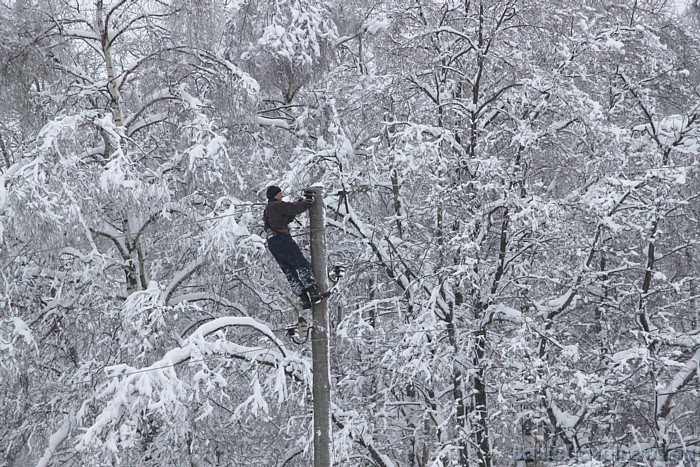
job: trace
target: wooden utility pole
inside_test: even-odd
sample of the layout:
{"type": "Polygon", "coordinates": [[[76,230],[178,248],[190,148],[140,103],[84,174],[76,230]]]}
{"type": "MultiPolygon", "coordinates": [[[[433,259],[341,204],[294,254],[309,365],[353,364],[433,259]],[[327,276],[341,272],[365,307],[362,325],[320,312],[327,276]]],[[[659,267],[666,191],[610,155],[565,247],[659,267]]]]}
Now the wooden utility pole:
{"type": "MultiPolygon", "coordinates": [[[[333,456],[330,405],[330,396],[331,392],[330,381],[329,328],[327,297],[319,303],[313,305],[311,339],[312,343],[313,385],[314,452],[314,467],[331,467],[333,456]]],[[[314,202],[309,211],[310,221],[310,250],[312,267],[319,291],[324,292],[328,290],[325,232],[325,208],[323,198],[323,187],[315,186],[309,189],[314,192],[314,202]]]]}

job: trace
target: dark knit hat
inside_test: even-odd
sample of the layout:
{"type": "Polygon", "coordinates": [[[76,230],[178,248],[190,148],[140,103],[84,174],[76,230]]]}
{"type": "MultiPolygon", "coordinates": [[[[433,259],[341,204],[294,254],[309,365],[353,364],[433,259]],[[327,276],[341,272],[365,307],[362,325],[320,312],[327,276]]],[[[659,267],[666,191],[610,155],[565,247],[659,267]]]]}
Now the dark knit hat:
{"type": "Polygon", "coordinates": [[[272,200],[276,195],[282,191],[280,187],[276,186],[272,185],[274,186],[269,186],[266,191],[266,196],[268,200],[272,200]]]}

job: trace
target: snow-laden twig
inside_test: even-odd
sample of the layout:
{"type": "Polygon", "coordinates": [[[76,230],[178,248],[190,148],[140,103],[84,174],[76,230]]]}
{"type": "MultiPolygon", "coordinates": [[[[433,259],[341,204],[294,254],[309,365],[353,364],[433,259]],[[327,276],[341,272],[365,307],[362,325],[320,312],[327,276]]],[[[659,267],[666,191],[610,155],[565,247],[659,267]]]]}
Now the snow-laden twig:
{"type": "MultiPolygon", "coordinates": [[[[284,379],[288,375],[310,385],[310,366],[308,362],[287,349],[269,327],[249,317],[222,317],[200,325],[189,338],[184,340],[181,346],[170,350],[159,360],[144,368],[134,368],[127,365],[119,365],[107,368],[109,380],[103,385],[95,399],[107,401],[92,423],[81,436],[76,449],[85,450],[93,446],[103,446],[113,452],[134,446],[137,441],[139,428],[144,422],[144,417],[155,417],[167,422],[172,438],[179,439],[185,438],[188,428],[188,413],[191,400],[201,392],[225,387],[229,384],[221,375],[209,369],[206,364],[207,358],[236,358],[277,369],[268,381],[272,393],[276,393],[278,402],[282,402],[287,395],[284,379]],[[248,327],[263,335],[273,346],[248,347],[229,341],[219,333],[228,327],[248,327]],[[203,369],[187,380],[176,373],[175,368],[187,362],[202,365],[203,369]],[[215,334],[219,335],[218,339],[211,341],[206,338],[215,334]]],[[[241,409],[253,411],[268,408],[259,387],[254,387],[254,394],[241,409]]],[[[78,420],[85,419],[91,408],[86,403],[77,415],[78,420]]]]}
{"type": "Polygon", "coordinates": [[[36,465],[36,467],[46,467],[50,465],[54,454],[59,445],[67,439],[69,435],[71,425],[74,419],[75,414],[72,410],[65,418],[59,429],[50,436],[48,444],[43,456],[39,460],[36,465]]]}
{"type": "MultiPolygon", "coordinates": [[[[359,217],[348,203],[342,205],[338,205],[331,202],[327,206],[337,213],[344,216],[344,223],[346,222],[352,226],[358,236],[366,241],[372,249],[380,263],[396,283],[407,295],[411,294],[413,284],[408,275],[416,276],[400,256],[398,250],[390,238],[378,240],[372,228],[366,225],[359,217]],[[403,271],[399,270],[393,266],[396,256],[404,267],[403,271]]],[[[440,316],[450,316],[450,306],[439,294],[431,295],[432,305],[441,311],[440,316]]]]}
{"type": "Polygon", "coordinates": [[[657,417],[662,418],[667,417],[672,407],[672,401],[675,395],[685,386],[690,383],[697,373],[700,366],[700,348],[698,348],[693,355],[680,369],[674,376],[666,388],[658,391],[657,406],[657,417]]]}
{"type": "Polygon", "coordinates": [[[336,407],[332,415],[332,419],[335,424],[341,431],[345,431],[351,439],[359,445],[368,450],[375,464],[381,467],[394,467],[397,465],[388,456],[380,451],[375,445],[371,435],[364,430],[359,430],[353,429],[353,425],[343,421],[341,417],[348,415],[347,413],[341,411],[336,407]]]}
{"type": "Polygon", "coordinates": [[[175,276],[170,282],[162,295],[162,300],[164,304],[169,305],[172,297],[175,292],[180,285],[191,276],[204,264],[206,257],[200,254],[195,260],[191,261],[188,265],[177,272],[175,276]]]}
{"type": "Polygon", "coordinates": [[[523,316],[522,312],[511,307],[509,307],[503,304],[492,304],[485,311],[482,319],[483,325],[489,324],[494,321],[510,321],[515,323],[519,323],[530,320],[523,316]]]}

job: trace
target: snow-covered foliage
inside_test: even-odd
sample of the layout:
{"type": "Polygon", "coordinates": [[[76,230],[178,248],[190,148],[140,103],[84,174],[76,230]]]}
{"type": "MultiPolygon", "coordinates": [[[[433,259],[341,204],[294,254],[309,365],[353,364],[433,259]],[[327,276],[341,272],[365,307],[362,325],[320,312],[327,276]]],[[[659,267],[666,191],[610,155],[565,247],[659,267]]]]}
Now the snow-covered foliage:
{"type": "MultiPolygon", "coordinates": [[[[231,421],[244,420],[250,415],[264,418],[270,412],[268,398],[277,403],[288,402],[290,380],[309,385],[310,371],[308,364],[293,352],[289,351],[270,329],[251,318],[226,317],[213,320],[199,327],[192,335],[152,364],[143,368],[135,368],[122,364],[106,368],[106,380],[96,394],[96,401],[100,406],[98,414],[78,442],[77,449],[83,451],[103,446],[119,460],[120,453],[139,447],[144,432],[150,432],[157,444],[177,445],[188,440],[194,423],[208,416],[214,409],[212,405],[226,401],[229,382],[226,376],[226,365],[220,364],[226,359],[240,359],[250,364],[252,394],[232,412],[231,421]],[[260,333],[268,343],[250,348],[227,340],[224,330],[228,327],[245,327],[260,333]],[[179,366],[185,367],[180,376],[176,370],[179,366]],[[215,339],[207,340],[210,334],[214,334],[215,339]],[[193,405],[200,409],[192,411],[193,405]]],[[[78,420],[88,416],[92,408],[87,403],[77,414],[78,420]]]]}
{"type": "MultiPolygon", "coordinates": [[[[0,195],[0,430],[2,465],[312,465],[311,349],[287,338],[283,328],[296,320],[295,300],[265,246],[261,219],[266,184],[276,183],[293,199],[306,186],[323,186],[329,265],[345,265],[346,273],[330,300],[333,449],[335,465],[411,466],[514,465],[530,459],[565,465],[650,464],[650,459],[694,465],[700,457],[700,260],[700,107],[700,40],[693,18],[681,18],[658,2],[536,2],[529,0],[349,1],[205,0],[195,9],[187,0],[5,3],[0,21],[0,195]]],[[[291,226],[301,247],[307,248],[306,216],[291,226]]]]}

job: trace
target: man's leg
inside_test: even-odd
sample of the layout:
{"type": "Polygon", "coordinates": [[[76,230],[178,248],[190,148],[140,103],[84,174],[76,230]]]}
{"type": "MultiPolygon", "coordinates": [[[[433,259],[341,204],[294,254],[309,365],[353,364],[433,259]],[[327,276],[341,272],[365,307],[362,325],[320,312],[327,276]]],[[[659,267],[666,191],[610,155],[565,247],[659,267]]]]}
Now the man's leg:
{"type": "Polygon", "coordinates": [[[305,288],[303,284],[298,277],[296,269],[291,266],[283,259],[276,256],[275,257],[291,288],[293,293],[298,296],[302,294],[305,288]]]}
{"type": "MultiPolygon", "coordinates": [[[[307,293],[305,284],[301,281],[294,263],[290,262],[291,257],[290,252],[289,241],[283,236],[281,237],[274,237],[268,241],[268,246],[270,251],[280,267],[286,278],[291,288],[293,293],[299,297],[302,303],[302,308],[311,308],[311,303],[307,293]]],[[[292,241],[292,245],[297,245],[292,241]]]]}
{"type": "Polygon", "coordinates": [[[322,297],[316,286],[316,281],[310,264],[296,244],[294,244],[296,248],[293,254],[294,259],[292,264],[295,268],[298,277],[308,295],[309,300],[313,303],[318,303],[322,301],[322,297]]]}
{"type": "Polygon", "coordinates": [[[295,269],[298,277],[308,295],[311,302],[318,303],[322,300],[322,298],[316,287],[316,281],[310,264],[296,243],[292,242],[289,248],[287,260],[295,269]]]}
{"type": "Polygon", "coordinates": [[[301,283],[304,289],[311,288],[316,286],[316,281],[314,277],[310,263],[303,254],[298,246],[290,236],[280,236],[279,239],[275,236],[274,251],[271,244],[270,248],[274,255],[278,256],[291,267],[295,269],[296,276],[301,283]]]}

